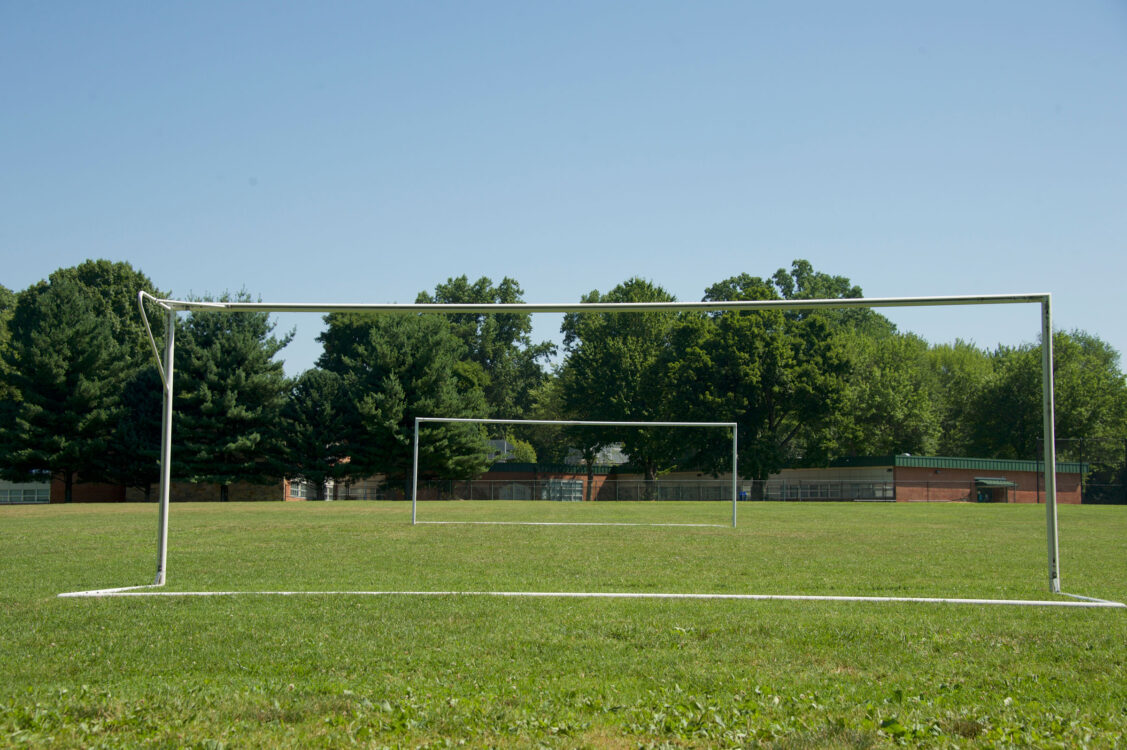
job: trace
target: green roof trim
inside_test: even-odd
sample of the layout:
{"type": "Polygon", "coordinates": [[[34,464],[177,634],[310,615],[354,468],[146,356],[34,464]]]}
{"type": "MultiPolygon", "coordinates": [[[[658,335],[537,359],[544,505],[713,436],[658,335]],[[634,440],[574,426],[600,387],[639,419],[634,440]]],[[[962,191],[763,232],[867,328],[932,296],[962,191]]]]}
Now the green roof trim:
{"type": "Polygon", "coordinates": [[[1005,478],[975,477],[974,480],[976,487],[1016,487],[1016,483],[1005,478]]]}
{"type": "MultiPolygon", "coordinates": [[[[972,458],[918,456],[909,455],[878,457],[849,457],[837,459],[830,462],[830,467],[904,467],[938,469],[962,469],[993,472],[1018,471],[1039,472],[1043,470],[1043,462],[1031,460],[972,458]]],[[[1057,473],[1087,473],[1090,467],[1087,463],[1057,461],[1057,473]]]]}

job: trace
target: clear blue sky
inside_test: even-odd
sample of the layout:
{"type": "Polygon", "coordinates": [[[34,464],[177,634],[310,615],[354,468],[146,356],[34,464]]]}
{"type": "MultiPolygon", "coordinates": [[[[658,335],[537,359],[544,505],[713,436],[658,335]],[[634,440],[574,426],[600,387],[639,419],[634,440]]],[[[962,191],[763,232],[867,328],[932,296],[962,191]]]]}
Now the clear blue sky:
{"type": "MultiPolygon", "coordinates": [[[[640,274],[684,299],[699,299],[707,285],[741,272],[764,276],[800,257],[819,270],[849,276],[869,297],[1052,291],[1058,327],[1085,329],[1127,351],[1127,5],[1117,0],[978,2],[400,2],[52,2],[0,3],[0,282],[15,291],[88,257],[129,261],[174,296],[245,289],[265,300],[406,302],[450,276],[516,277],[529,301],[569,301],[640,274]]],[[[892,319],[935,342],[961,337],[989,347],[1035,340],[1039,324],[1035,306],[900,312],[892,319]]],[[[299,338],[284,352],[291,375],[313,364],[320,318],[293,319],[299,338]]],[[[537,318],[538,339],[556,336],[559,318],[537,318]]]]}

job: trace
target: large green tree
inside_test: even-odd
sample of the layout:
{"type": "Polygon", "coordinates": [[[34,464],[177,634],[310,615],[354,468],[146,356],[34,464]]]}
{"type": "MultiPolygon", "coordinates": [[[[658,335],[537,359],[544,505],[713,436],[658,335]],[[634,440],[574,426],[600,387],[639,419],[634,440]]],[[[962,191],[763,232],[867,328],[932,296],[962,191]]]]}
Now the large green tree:
{"type": "Polygon", "coordinates": [[[285,452],[288,472],[302,477],[317,487],[317,499],[323,499],[326,482],[344,477],[348,464],[348,456],[344,446],[343,439],[348,402],[341,376],[334,372],[313,368],[303,373],[292,382],[283,410],[285,452]]]}
{"type": "MultiPolygon", "coordinates": [[[[273,336],[274,324],[266,313],[209,311],[190,313],[177,334],[177,364],[175,370],[177,409],[174,431],[174,466],[179,477],[194,482],[219,484],[221,500],[227,500],[232,482],[270,483],[285,474],[280,417],[286,389],[281,361],[274,357],[289,341],[292,335],[273,336]]],[[[236,296],[237,301],[249,301],[245,292],[236,296]]]]}
{"type": "Polygon", "coordinates": [[[6,346],[9,338],[8,329],[8,323],[13,313],[17,300],[17,295],[3,285],[0,285],[0,351],[6,346]]]}
{"type": "MultiPolygon", "coordinates": [[[[669,421],[671,412],[665,384],[665,355],[677,318],[674,312],[649,311],[622,313],[593,312],[566,314],[562,326],[566,356],[560,378],[564,409],[575,418],[620,421],[669,421]]],[[[640,469],[651,483],[660,473],[673,467],[680,452],[682,435],[674,435],[667,429],[636,428],[607,428],[599,438],[596,432],[584,442],[585,453],[592,454],[600,443],[621,442],[632,464],[640,469]]],[[[653,302],[676,301],[672,294],[646,280],[634,277],[604,294],[593,291],[581,298],[584,303],[611,302],[653,302]]]]}
{"type": "MultiPolygon", "coordinates": [[[[737,422],[739,426],[739,467],[741,476],[760,480],[790,463],[818,464],[828,458],[833,446],[833,419],[843,404],[849,364],[833,321],[819,314],[792,315],[776,310],[727,311],[689,322],[692,327],[676,334],[680,365],[669,377],[676,384],[680,409],[700,420],[737,422]]],[[[709,287],[704,300],[772,300],[780,297],[773,283],[743,273],[709,287]]],[[[703,467],[715,472],[728,469],[731,457],[715,441],[703,446],[699,459],[703,467]]]]}
{"type": "Polygon", "coordinates": [[[143,490],[146,500],[150,499],[151,489],[159,480],[159,470],[163,391],[161,379],[156,367],[141,367],[126,381],[120,395],[121,412],[111,434],[110,457],[107,478],[115,482],[143,490]]]}
{"type": "MultiPolygon", "coordinates": [[[[798,259],[793,261],[790,270],[779,268],[769,280],[780,298],[787,300],[820,299],[856,299],[864,296],[860,286],[852,283],[847,277],[816,271],[808,260],[798,259]]],[[[871,308],[853,307],[852,308],[824,309],[815,312],[799,311],[788,313],[788,317],[801,318],[811,315],[818,315],[834,326],[867,335],[881,337],[895,332],[895,325],[871,308]]]]}
{"type": "MultiPolygon", "coordinates": [[[[565,462],[573,445],[563,425],[530,425],[523,431],[514,430],[513,434],[519,436],[531,445],[540,463],[553,464],[561,464],[565,462]]],[[[526,416],[530,419],[545,420],[562,420],[568,417],[562,401],[562,390],[558,372],[554,370],[545,375],[544,380],[532,391],[532,404],[526,416]]]]}
{"type": "MultiPolygon", "coordinates": [[[[1105,342],[1085,332],[1056,332],[1053,336],[1056,425],[1059,452],[1062,457],[1097,462],[1105,465],[1122,464],[1123,441],[1127,434],[1127,383],[1119,367],[1119,354],[1105,342]]],[[[1016,347],[1001,347],[992,354],[993,373],[976,395],[973,407],[970,448],[974,455],[1002,458],[1036,459],[1042,433],[1042,370],[1040,345],[1027,344],[1016,347]]]]}
{"type": "Polygon", "coordinates": [[[976,416],[980,408],[980,394],[992,377],[994,365],[991,355],[969,342],[958,340],[953,343],[932,345],[926,355],[929,372],[930,391],[932,402],[939,415],[939,431],[936,452],[944,456],[972,456],[976,416]]]}
{"type": "MultiPolygon", "coordinates": [[[[415,417],[483,417],[487,413],[480,368],[468,362],[464,343],[452,333],[447,322],[437,315],[385,315],[333,313],[326,317],[327,329],[319,338],[325,348],[317,366],[338,375],[346,395],[342,431],[341,451],[348,456],[347,475],[360,478],[381,474],[396,480],[410,475],[415,417]]],[[[474,477],[487,467],[484,431],[476,424],[428,424],[420,450],[420,472],[425,476],[453,479],[474,477]]]]}
{"type": "MultiPolygon", "coordinates": [[[[465,344],[465,357],[482,369],[481,381],[490,417],[504,419],[520,419],[526,417],[533,403],[533,393],[546,376],[541,364],[554,352],[551,342],[532,343],[530,335],[532,329],[531,316],[525,313],[468,314],[444,315],[452,333],[465,344]]],[[[523,302],[523,291],[516,280],[506,277],[496,286],[488,277],[482,277],[473,283],[464,275],[436,285],[433,295],[423,291],[418,296],[416,302],[449,304],[460,303],[491,304],[523,302]]]]}
{"type": "Polygon", "coordinates": [[[938,446],[941,426],[941,411],[933,390],[933,378],[928,359],[929,347],[925,341],[912,334],[873,335],[857,330],[841,331],[841,338],[851,366],[840,409],[835,418],[834,452],[839,455],[856,456],[880,456],[904,453],[933,454],[938,446]]]}
{"type": "MultiPolygon", "coordinates": [[[[143,272],[134,269],[130,263],[100,259],[85,261],[77,266],[58,269],[48,279],[50,284],[65,279],[77,284],[88,293],[94,312],[120,347],[120,356],[126,359],[122,381],[129,379],[136,368],[150,365],[153,361],[152,350],[137,307],[138,292],[142,290],[159,297],[163,295],[143,272]]],[[[153,333],[160,339],[164,332],[157,330],[153,333]]]]}
{"type": "Polygon", "coordinates": [[[25,478],[36,472],[47,472],[62,478],[66,502],[71,500],[73,485],[79,477],[87,481],[106,478],[110,473],[112,428],[121,415],[120,388],[127,359],[88,290],[75,281],[63,277],[37,284],[20,294],[9,325],[10,341],[2,354],[4,361],[3,376],[9,387],[19,394],[18,399],[6,399],[0,426],[0,452],[7,457],[0,468],[9,478],[25,478]]]}
{"type": "Polygon", "coordinates": [[[4,375],[5,359],[3,353],[7,349],[10,338],[9,325],[18,297],[10,290],[0,284],[0,418],[6,408],[5,404],[18,398],[18,393],[10,384],[8,380],[4,375]]]}

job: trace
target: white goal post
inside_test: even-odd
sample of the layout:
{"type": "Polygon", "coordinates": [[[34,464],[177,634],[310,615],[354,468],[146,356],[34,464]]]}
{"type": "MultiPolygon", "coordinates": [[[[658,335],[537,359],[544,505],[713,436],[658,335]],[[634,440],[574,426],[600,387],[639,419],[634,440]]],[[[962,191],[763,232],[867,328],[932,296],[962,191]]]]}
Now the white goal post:
{"type": "Polygon", "coordinates": [[[677,302],[638,302],[449,304],[445,303],[383,304],[228,302],[161,299],[141,290],[138,294],[138,304],[153,349],[163,386],[162,441],[160,464],[160,507],[158,519],[157,571],[153,586],[164,586],[166,579],[168,517],[170,484],[175,320],[178,312],[232,311],[278,313],[458,314],[635,312],[658,311],[718,311],[797,310],[1021,304],[1039,304],[1041,315],[1043,445],[1049,589],[1053,593],[1061,593],[1059,562],[1056,479],[1055,420],[1053,373],[1051,295],[1047,293],[877,298],[677,302]],[[164,310],[166,329],[163,356],[152,334],[146,310],[146,301],[164,310]]]}
{"type": "MultiPolygon", "coordinates": [[[[483,424],[539,425],[663,428],[726,428],[731,430],[732,437],[731,444],[732,467],[731,488],[731,525],[734,529],[737,525],[738,479],[738,424],[734,422],[681,422],[639,421],[561,420],[527,419],[463,418],[416,417],[414,424],[414,440],[412,470],[412,506],[411,519],[412,525],[417,524],[418,479],[419,459],[420,428],[423,423],[460,423],[483,424]]],[[[569,525],[564,523],[543,522],[536,525],[569,525]]],[[[593,523],[588,525],[617,525],[593,523]]]]}

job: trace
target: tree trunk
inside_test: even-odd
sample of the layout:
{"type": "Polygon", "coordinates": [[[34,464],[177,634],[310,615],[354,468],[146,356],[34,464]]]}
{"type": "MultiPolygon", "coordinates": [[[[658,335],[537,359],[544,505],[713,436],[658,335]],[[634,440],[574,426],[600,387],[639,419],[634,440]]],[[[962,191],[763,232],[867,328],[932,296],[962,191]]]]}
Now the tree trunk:
{"type": "Polygon", "coordinates": [[[767,484],[765,480],[753,479],[751,482],[751,491],[749,497],[750,500],[761,501],[765,499],[766,484],[767,484]]]}
{"type": "Polygon", "coordinates": [[[655,484],[657,477],[657,473],[655,464],[646,462],[644,475],[645,479],[645,484],[644,499],[652,502],[655,498],[655,484]]]}
{"type": "Polygon", "coordinates": [[[220,487],[220,502],[229,502],[229,485],[223,483],[220,487]]]}

